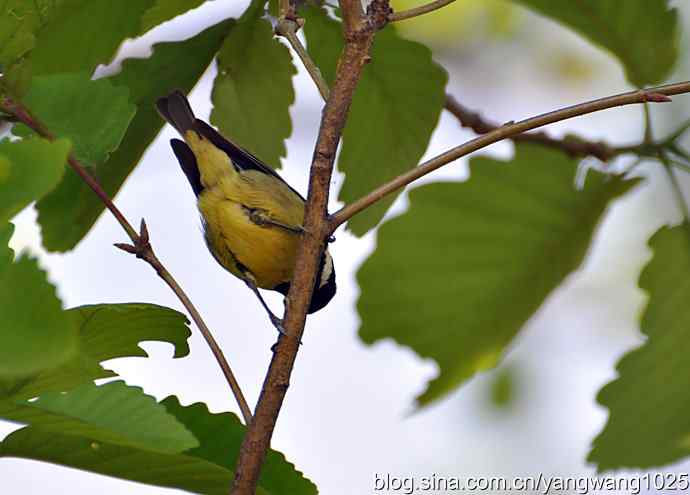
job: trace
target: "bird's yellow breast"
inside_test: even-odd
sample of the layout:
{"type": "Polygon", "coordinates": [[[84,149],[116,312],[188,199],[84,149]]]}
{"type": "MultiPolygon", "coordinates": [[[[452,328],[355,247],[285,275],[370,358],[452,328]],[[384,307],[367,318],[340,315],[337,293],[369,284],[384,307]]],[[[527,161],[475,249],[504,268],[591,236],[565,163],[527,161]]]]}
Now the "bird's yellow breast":
{"type": "Polygon", "coordinates": [[[257,209],[282,224],[298,226],[302,224],[304,213],[304,206],[301,198],[284,185],[259,172],[247,171],[228,174],[211,187],[207,187],[199,196],[198,207],[205,221],[206,237],[209,247],[219,263],[236,276],[242,277],[242,266],[254,276],[259,287],[272,290],[278,285],[291,279],[299,236],[280,227],[256,224],[249,216],[250,209],[257,209]]]}

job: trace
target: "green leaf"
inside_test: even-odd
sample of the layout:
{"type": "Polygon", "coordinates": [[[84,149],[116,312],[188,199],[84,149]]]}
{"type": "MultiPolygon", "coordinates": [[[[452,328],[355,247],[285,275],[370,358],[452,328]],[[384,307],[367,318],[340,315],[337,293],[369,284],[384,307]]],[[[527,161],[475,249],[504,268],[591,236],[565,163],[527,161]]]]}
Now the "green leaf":
{"type": "Polygon", "coordinates": [[[285,141],[293,131],[288,108],[294,101],[292,78],[296,72],[288,49],[274,38],[270,23],[260,18],[263,13],[263,2],[254,1],[226,39],[218,55],[218,74],[215,80],[212,94],[213,108],[210,121],[226,136],[251,152],[273,168],[280,166],[280,158],[286,155],[285,141]]]}
{"type": "MultiPolygon", "coordinates": [[[[87,438],[51,433],[36,427],[27,427],[10,434],[0,445],[0,457],[17,457],[45,461],[148,484],[181,489],[196,493],[211,495],[222,495],[227,493],[233,479],[232,471],[245,429],[234,415],[229,413],[211,414],[204,404],[195,404],[187,407],[181,406],[175,397],[170,397],[161,403],[198,438],[200,446],[177,455],[158,453],[100,442],[95,442],[87,438]]],[[[316,487],[306,479],[280,454],[270,450],[263,468],[258,493],[302,495],[316,494],[316,487]]]]}
{"type": "Polygon", "coordinates": [[[550,0],[514,0],[569,27],[593,43],[607,50],[618,59],[624,68],[628,81],[639,87],[659,83],[666,79],[677,60],[680,28],[676,9],[669,8],[669,0],[627,0],[623,3],[619,0],[584,0],[561,2],[550,0]]]}
{"type": "Polygon", "coordinates": [[[0,401],[0,417],[11,421],[38,426],[43,430],[59,433],[87,437],[93,440],[108,442],[119,445],[142,448],[163,453],[177,453],[199,446],[197,440],[183,425],[152,397],[144,394],[141,388],[128,386],[123,382],[117,381],[98,386],[92,383],[82,385],[65,393],[46,393],[33,402],[21,401],[0,401]]]}
{"type": "Polygon", "coordinates": [[[489,385],[489,401],[492,407],[499,410],[509,410],[515,401],[517,376],[515,368],[509,367],[500,367],[491,377],[491,382],[489,385]]]}
{"type": "MultiPolygon", "coordinates": [[[[176,87],[188,92],[197,82],[213,58],[230,26],[232,21],[224,21],[189,39],[179,42],[157,44],[151,57],[147,59],[130,59],[125,61],[121,73],[109,79],[114,86],[123,86],[129,89],[130,98],[138,107],[138,112],[130,124],[119,147],[106,162],[96,169],[95,174],[106,193],[112,197],[116,194],[127,177],[132,171],[162,127],[164,123],[155,110],[154,103],[157,98],[176,87]]],[[[103,211],[104,206],[78,176],[67,173],[62,182],[54,192],[37,204],[44,246],[51,251],[66,251],[72,249],[86,234],[103,211]]],[[[175,166],[175,158],[171,155],[169,166],[175,166]]]]}
{"type": "MultiPolygon", "coordinates": [[[[365,68],[354,95],[351,109],[343,135],[343,142],[338,160],[338,169],[346,174],[339,198],[344,203],[352,202],[389,180],[416,166],[425,151],[444,105],[447,74],[432,58],[430,50],[424,45],[401,38],[392,24],[377,34],[371,52],[372,61],[365,68]]],[[[334,82],[336,65],[342,46],[341,24],[315,9],[305,9],[305,32],[310,53],[330,85],[334,82]]],[[[347,225],[355,235],[362,236],[380,221],[399,193],[389,196],[351,219],[347,225]]]]}
{"type": "Polygon", "coordinates": [[[36,260],[23,256],[0,272],[0,309],[2,307],[0,329],[0,378],[11,379],[22,377],[55,367],[67,361],[77,352],[78,346],[77,330],[72,320],[62,309],[54,287],[47,280],[46,275],[38,266],[36,260]]]}
{"type": "Polygon", "coordinates": [[[35,397],[48,391],[63,391],[72,389],[77,385],[97,379],[115,376],[114,373],[101,367],[99,363],[114,358],[138,356],[146,357],[147,353],[138,344],[145,341],[158,341],[169,342],[175,346],[175,358],[186,356],[189,352],[187,340],[191,334],[184,315],[172,309],[150,304],[137,303],[107,304],[82,306],[65,311],[78,330],[79,354],[58,368],[20,380],[0,382],[0,398],[25,399],[35,397]]]}
{"type": "MultiPolygon", "coordinates": [[[[172,396],[167,398],[162,402],[171,414],[175,415],[193,433],[200,443],[199,447],[186,452],[186,454],[207,460],[231,470],[235,467],[240,445],[247,430],[235,415],[230,413],[213,414],[209,412],[205,404],[197,403],[187,407],[181,406],[176,397],[172,396]]],[[[258,485],[267,492],[275,494],[290,494],[299,495],[313,494],[317,492],[315,485],[296,471],[295,466],[287,461],[284,455],[271,449],[267,453],[258,485]]]]}
{"type": "Polygon", "coordinates": [[[51,16],[59,2],[55,0],[6,0],[0,10],[0,64],[5,68],[30,51],[35,43],[35,34],[39,29],[51,16]]]}
{"type": "Polygon", "coordinates": [[[510,342],[551,292],[581,264],[596,228],[611,201],[633,187],[637,182],[590,172],[585,189],[578,192],[572,184],[578,162],[554,150],[525,144],[516,146],[515,158],[507,163],[484,157],[471,159],[472,177],[463,183],[436,183],[415,188],[410,193],[410,208],[408,212],[383,224],[379,231],[377,249],[358,272],[361,294],[357,305],[362,322],[360,336],[367,344],[389,337],[438,363],[441,372],[418,399],[420,406],[444,396],[478,372],[495,366],[510,342]]]}
{"type": "Polygon", "coordinates": [[[143,15],[141,21],[142,25],[141,32],[145,32],[153,28],[162,23],[180,15],[199,6],[205,2],[205,0],[156,0],[153,6],[148,9],[143,15]]]}
{"type": "Polygon", "coordinates": [[[11,64],[25,54],[33,47],[35,39],[33,34],[30,30],[22,29],[22,25],[14,20],[16,18],[6,15],[0,18],[0,66],[5,67],[11,64]]]}
{"type": "MultiPolygon", "coordinates": [[[[88,166],[94,167],[107,159],[110,153],[118,147],[130,122],[136,113],[136,107],[129,102],[129,93],[126,87],[115,87],[107,78],[93,81],[85,74],[74,74],[70,73],[34,77],[23,102],[37,118],[56,136],[69,138],[74,146],[73,152],[76,158],[88,166]]],[[[28,128],[22,125],[12,129],[15,134],[25,136],[31,132],[28,128]]]]}
{"type": "Polygon", "coordinates": [[[0,141],[0,225],[4,223],[18,213],[33,201],[43,196],[55,188],[63,176],[66,161],[71,145],[69,141],[64,139],[53,142],[38,138],[34,138],[16,142],[5,140],[0,141]]]}
{"type": "Polygon", "coordinates": [[[12,264],[14,257],[14,252],[8,245],[14,231],[14,225],[10,223],[4,225],[0,224],[0,277],[2,277],[4,270],[12,264]]]}
{"type": "Polygon", "coordinates": [[[86,72],[90,75],[99,64],[107,64],[112,60],[119,46],[125,39],[136,37],[141,31],[141,16],[153,5],[154,0],[121,1],[103,0],[62,0],[52,12],[49,21],[36,33],[36,43],[30,57],[34,74],[45,74],[75,72],[86,72]]]}
{"type": "Polygon", "coordinates": [[[640,347],[623,356],[617,366],[618,378],[602,388],[597,398],[598,402],[609,409],[609,419],[603,430],[594,441],[588,460],[597,465],[599,471],[629,467],[644,468],[673,463],[690,454],[690,418],[687,413],[690,403],[687,391],[690,387],[690,364],[687,359],[690,348],[687,332],[690,319],[688,274],[690,270],[690,224],[686,223],[672,228],[663,226],[649,241],[654,256],[640,274],[639,286],[650,296],[639,327],[647,339],[640,347]]]}

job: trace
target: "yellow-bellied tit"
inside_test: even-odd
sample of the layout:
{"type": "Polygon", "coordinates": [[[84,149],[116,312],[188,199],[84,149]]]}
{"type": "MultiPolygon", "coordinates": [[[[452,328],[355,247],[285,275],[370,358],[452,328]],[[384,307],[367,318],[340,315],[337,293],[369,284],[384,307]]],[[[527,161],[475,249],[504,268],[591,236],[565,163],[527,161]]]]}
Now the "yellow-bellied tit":
{"type": "MultiPolygon", "coordinates": [[[[276,327],[282,332],[280,320],[270,311],[257,288],[274,290],[287,295],[292,277],[297,247],[303,228],[305,199],[275,172],[250,153],[222,136],[208,124],[195,117],[185,96],[179,91],[173,91],[169,96],[158,99],[156,106],[161,116],[177,130],[185,140],[171,139],[173,151],[197,198],[198,208],[201,214],[206,243],[211,253],[221,266],[240,279],[256,294],[276,327]]],[[[335,273],[332,258],[325,247],[321,260],[308,312],[312,313],[324,307],[333,297],[336,291],[335,273]]]]}

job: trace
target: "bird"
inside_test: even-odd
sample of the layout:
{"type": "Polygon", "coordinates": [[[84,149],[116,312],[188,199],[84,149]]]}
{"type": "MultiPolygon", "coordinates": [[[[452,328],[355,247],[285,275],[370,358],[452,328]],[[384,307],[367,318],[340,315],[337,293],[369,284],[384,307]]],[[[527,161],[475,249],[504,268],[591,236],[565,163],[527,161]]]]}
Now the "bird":
{"type": "MultiPolygon", "coordinates": [[[[222,267],[244,282],[258,298],[274,326],[283,334],[282,320],[272,313],[258,289],[274,290],[286,296],[290,288],[298,243],[303,231],[305,199],[275,171],[249,152],[222,135],[206,122],[196,118],[186,97],[179,89],[156,100],[156,108],[163,119],[174,127],[183,139],[171,139],[170,146],[197,199],[206,244],[211,254],[222,267]]],[[[310,314],[324,308],[336,294],[336,281],[333,260],[326,245],[321,256],[313,293],[308,309],[310,314]]]]}

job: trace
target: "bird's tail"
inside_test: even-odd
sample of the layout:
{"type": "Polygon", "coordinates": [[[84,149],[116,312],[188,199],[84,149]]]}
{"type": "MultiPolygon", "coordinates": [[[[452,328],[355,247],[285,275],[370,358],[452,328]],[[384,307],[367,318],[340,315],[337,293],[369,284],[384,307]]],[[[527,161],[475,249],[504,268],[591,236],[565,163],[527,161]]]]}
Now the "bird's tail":
{"type": "Polygon", "coordinates": [[[169,123],[183,136],[187,131],[196,129],[196,119],[185,95],[179,90],[175,90],[166,97],[159,98],[156,102],[156,107],[161,117],[169,123]]]}

